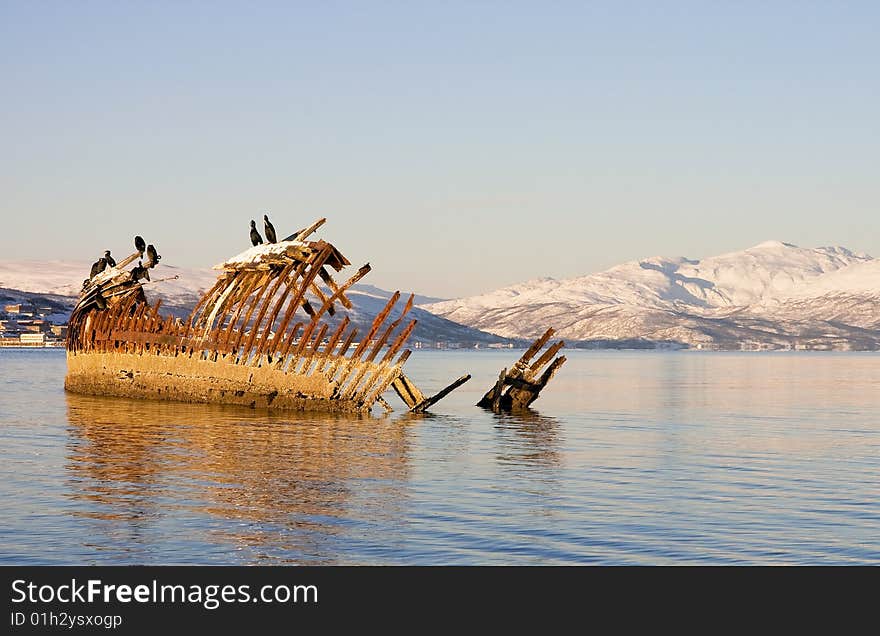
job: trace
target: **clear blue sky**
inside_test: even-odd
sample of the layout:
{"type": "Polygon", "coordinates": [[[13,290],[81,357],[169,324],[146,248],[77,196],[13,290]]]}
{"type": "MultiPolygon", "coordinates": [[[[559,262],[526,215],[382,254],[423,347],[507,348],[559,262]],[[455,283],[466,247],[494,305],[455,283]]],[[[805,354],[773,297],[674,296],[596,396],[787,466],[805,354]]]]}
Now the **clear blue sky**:
{"type": "Polygon", "coordinates": [[[248,246],[248,222],[268,210],[282,234],[322,216],[330,217],[324,237],[336,243],[355,265],[372,262],[371,283],[443,296],[468,295],[537,276],[575,276],[655,253],[701,257],[777,239],[806,246],[837,244],[880,255],[880,2],[230,2],[33,2],[0,0],[0,258],[95,259],[106,247],[124,255],[134,232],[157,244],[169,265],[208,266],[248,246]]]}

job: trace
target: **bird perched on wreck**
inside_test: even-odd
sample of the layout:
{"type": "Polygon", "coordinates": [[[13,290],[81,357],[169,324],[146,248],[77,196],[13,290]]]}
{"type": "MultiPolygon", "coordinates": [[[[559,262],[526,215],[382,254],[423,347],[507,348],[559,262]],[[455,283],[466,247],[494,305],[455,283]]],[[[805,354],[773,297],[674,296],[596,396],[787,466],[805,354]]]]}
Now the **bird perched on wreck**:
{"type": "Polygon", "coordinates": [[[142,279],[150,280],[149,271],[148,267],[143,266],[142,262],[139,260],[139,264],[131,270],[130,274],[132,282],[136,282],[142,279]]]}
{"type": "Polygon", "coordinates": [[[140,236],[135,236],[134,241],[135,246],[137,251],[139,252],[140,256],[144,256],[143,255],[146,249],[146,244],[144,239],[140,236]]]}
{"type": "Polygon", "coordinates": [[[105,250],[104,257],[108,266],[112,267],[116,267],[116,263],[115,259],[112,258],[110,250],[105,250]]]}
{"type": "Polygon", "coordinates": [[[147,259],[146,268],[153,268],[157,264],[161,257],[157,252],[154,246],[151,244],[146,247],[147,259]]]}
{"type": "Polygon", "coordinates": [[[269,220],[267,215],[264,213],[264,223],[265,233],[266,239],[268,243],[277,243],[277,238],[274,226],[272,224],[269,220]]]}
{"type": "Polygon", "coordinates": [[[250,238],[253,246],[261,245],[263,242],[262,238],[256,228],[255,221],[251,220],[250,238]]]}
{"type": "Polygon", "coordinates": [[[105,270],[108,264],[106,258],[100,257],[92,266],[90,272],[90,278],[93,278],[105,270]]]}

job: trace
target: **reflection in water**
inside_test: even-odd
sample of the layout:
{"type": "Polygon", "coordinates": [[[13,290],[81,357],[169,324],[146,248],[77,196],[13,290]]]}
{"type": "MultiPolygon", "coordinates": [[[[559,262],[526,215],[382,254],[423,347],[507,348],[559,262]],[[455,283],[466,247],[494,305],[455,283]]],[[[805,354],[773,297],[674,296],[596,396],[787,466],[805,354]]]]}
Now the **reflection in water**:
{"type": "MultiPolygon", "coordinates": [[[[0,352],[0,491],[9,514],[0,518],[0,564],[177,564],[342,563],[365,564],[825,564],[880,564],[880,354],[733,354],[576,352],[532,412],[500,416],[474,407],[485,387],[475,383],[450,394],[434,414],[357,418],[275,413],[238,408],[64,395],[65,352],[0,352]]],[[[413,376],[432,387],[467,370],[490,380],[509,359],[503,352],[435,352],[413,360],[413,376]]]]}
{"type": "Polygon", "coordinates": [[[514,464],[519,466],[549,468],[558,467],[561,461],[560,444],[560,422],[555,418],[544,416],[530,409],[520,412],[495,414],[494,428],[498,433],[500,447],[497,456],[497,461],[501,464],[514,464]]]}
{"type": "Polygon", "coordinates": [[[333,414],[281,414],[221,406],[179,404],[66,394],[70,427],[68,465],[71,498],[87,503],[78,514],[111,522],[114,543],[129,542],[135,551],[146,533],[165,532],[180,533],[184,541],[188,525],[210,526],[212,541],[229,549],[256,551],[260,557],[279,550],[295,557],[332,553],[313,544],[331,538],[347,518],[372,518],[391,524],[405,503],[401,485],[408,481],[409,430],[404,423],[368,417],[333,414]]]}

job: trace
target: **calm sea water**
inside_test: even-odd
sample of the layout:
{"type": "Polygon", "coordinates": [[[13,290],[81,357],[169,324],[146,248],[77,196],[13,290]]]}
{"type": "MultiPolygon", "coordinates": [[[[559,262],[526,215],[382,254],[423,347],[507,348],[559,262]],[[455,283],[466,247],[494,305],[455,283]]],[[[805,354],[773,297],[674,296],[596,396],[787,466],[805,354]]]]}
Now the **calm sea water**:
{"type": "Polygon", "coordinates": [[[880,564],[880,355],[811,353],[568,352],[568,362],[527,415],[495,415],[472,406],[518,352],[416,352],[407,365],[408,374],[427,390],[435,390],[467,371],[475,378],[420,417],[399,413],[356,418],[274,413],[240,408],[87,397],[63,392],[64,351],[1,349],[0,354],[0,564],[880,564]]]}

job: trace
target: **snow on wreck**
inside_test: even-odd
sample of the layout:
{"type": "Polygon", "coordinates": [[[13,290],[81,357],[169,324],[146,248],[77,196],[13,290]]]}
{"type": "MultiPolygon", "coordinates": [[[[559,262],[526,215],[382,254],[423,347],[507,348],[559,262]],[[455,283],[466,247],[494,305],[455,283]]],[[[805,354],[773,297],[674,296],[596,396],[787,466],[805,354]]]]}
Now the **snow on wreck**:
{"type": "Polygon", "coordinates": [[[159,259],[152,245],[146,248],[147,258],[128,272],[124,267],[145,255],[145,244],[138,236],[135,241],[137,251],[117,265],[109,266],[87,279],[68,325],[66,390],[79,393],[196,402],[230,403],[254,407],[351,412],[369,411],[376,402],[391,411],[382,394],[392,387],[412,412],[421,412],[469,379],[466,374],[429,398],[402,372],[411,351],[404,347],[417,322],[406,317],[413,305],[412,295],[401,307],[399,291],[393,295],[365,333],[359,333],[343,310],[353,308],[345,293],[371,270],[367,263],[342,283],[337,283],[329,270],[339,273],[351,264],[335,246],[323,240],[307,240],[325,222],[325,218],[279,242],[257,245],[215,267],[221,271],[215,283],[201,298],[186,320],[160,314],[161,299],[151,304],[143,289],[159,259]]]}

